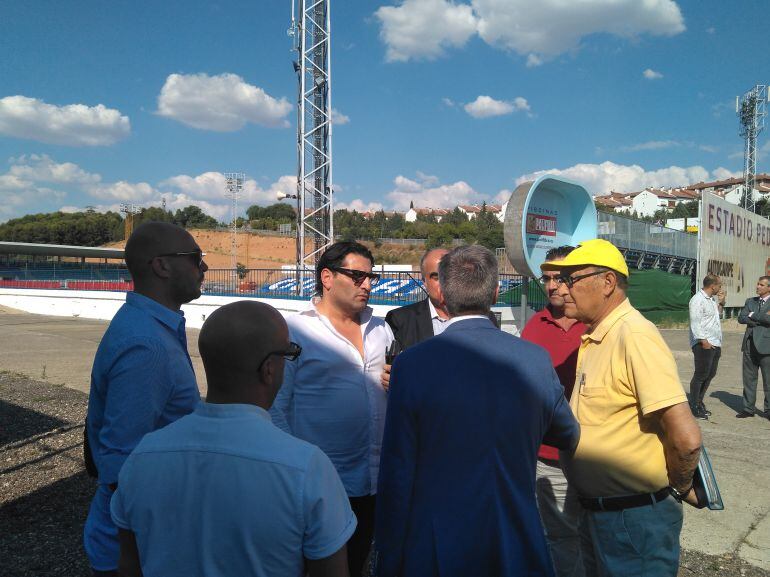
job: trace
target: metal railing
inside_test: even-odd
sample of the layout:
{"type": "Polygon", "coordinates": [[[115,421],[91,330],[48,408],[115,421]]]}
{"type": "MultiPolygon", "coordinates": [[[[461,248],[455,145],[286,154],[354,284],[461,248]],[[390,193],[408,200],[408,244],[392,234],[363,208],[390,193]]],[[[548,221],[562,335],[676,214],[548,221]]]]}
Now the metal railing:
{"type": "Polygon", "coordinates": [[[696,260],[698,251],[698,236],[662,226],[636,220],[610,213],[599,211],[598,216],[598,236],[613,243],[617,247],[641,252],[675,256],[688,259],[696,260]]]}
{"type": "MultiPolygon", "coordinates": [[[[315,274],[311,271],[303,271],[299,276],[295,270],[279,269],[249,269],[239,272],[229,269],[210,269],[206,272],[203,290],[205,295],[289,299],[298,299],[298,280],[302,283],[304,295],[312,295],[315,284],[315,274]]],[[[126,291],[132,288],[130,275],[126,269],[104,268],[100,270],[99,265],[90,265],[84,268],[68,267],[0,267],[0,288],[24,288],[109,291],[126,291]]],[[[373,288],[370,295],[370,303],[399,306],[415,303],[427,297],[419,273],[407,272],[388,272],[382,274],[379,282],[373,288]]],[[[537,281],[512,274],[501,274],[499,284],[500,290],[496,306],[520,306],[522,291],[526,291],[528,306],[536,310],[542,309],[546,303],[545,294],[537,281]]]]}

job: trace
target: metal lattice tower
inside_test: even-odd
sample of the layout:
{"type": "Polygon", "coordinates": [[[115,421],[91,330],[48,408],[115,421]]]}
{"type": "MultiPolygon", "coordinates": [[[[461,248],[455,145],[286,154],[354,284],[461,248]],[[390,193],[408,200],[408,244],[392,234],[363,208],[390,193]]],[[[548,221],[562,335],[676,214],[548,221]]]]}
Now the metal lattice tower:
{"type": "Polygon", "coordinates": [[[120,203],[120,212],[125,215],[124,226],[124,237],[126,242],[132,233],[134,226],[134,215],[138,214],[141,210],[141,206],[131,203],[120,203]]]}
{"type": "Polygon", "coordinates": [[[744,191],[740,206],[752,212],[756,212],[756,205],[753,193],[755,186],[757,137],[764,127],[764,121],[766,114],[766,105],[768,94],[766,85],[758,85],[740,97],[736,97],[736,112],[739,116],[741,127],[739,133],[745,140],[744,177],[744,191]]]}
{"type": "Polygon", "coordinates": [[[238,199],[241,193],[245,177],[245,173],[225,173],[225,196],[231,200],[231,221],[230,225],[231,237],[231,270],[235,273],[237,266],[237,209],[238,199]]]}
{"type": "Polygon", "coordinates": [[[298,61],[293,64],[299,80],[298,105],[298,126],[297,221],[297,269],[314,269],[318,257],[333,242],[332,139],[330,14],[329,10],[330,0],[296,0],[298,19],[294,18],[294,4],[292,4],[292,23],[289,33],[294,39],[294,47],[297,51],[298,61]]]}

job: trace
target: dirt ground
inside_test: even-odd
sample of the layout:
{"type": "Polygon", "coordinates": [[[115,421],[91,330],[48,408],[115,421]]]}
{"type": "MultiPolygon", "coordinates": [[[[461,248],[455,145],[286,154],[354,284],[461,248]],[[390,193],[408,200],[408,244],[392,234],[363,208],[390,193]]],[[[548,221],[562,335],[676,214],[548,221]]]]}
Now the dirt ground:
{"type": "MultiPolygon", "coordinates": [[[[238,233],[237,238],[237,262],[245,265],[248,269],[271,268],[279,268],[284,265],[293,265],[296,261],[296,241],[294,236],[267,236],[250,233],[238,233]]],[[[231,268],[232,260],[231,256],[232,238],[230,232],[200,229],[193,229],[189,231],[206,254],[205,260],[210,269],[222,269],[231,268]]],[[[423,246],[417,246],[390,244],[375,246],[373,242],[364,242],[372,251],[378,264],[389,263],[418,265],[424,250],[423,246]]],[[[114,248],[124,248],[125,240],[107,245],[114,248]]],[[[307,243],[308,250],[311,250],[311,242],[307,243]]]]}

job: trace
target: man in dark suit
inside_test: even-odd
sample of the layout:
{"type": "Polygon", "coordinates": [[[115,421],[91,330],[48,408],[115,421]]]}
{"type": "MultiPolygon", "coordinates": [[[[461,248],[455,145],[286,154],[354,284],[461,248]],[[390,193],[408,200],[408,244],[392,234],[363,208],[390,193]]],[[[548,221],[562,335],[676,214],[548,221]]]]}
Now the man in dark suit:
{"type": "MultiPolygon", "coordinates": [[[[441,334],[446,326],[450,318],[440,290],[438,269],[440,260],[449,250],[439,248],[429,250],[421,257],[420,268],[427,298],[416,303],[397,308],[388,312],[385,318],[386,322],[390,325],[400,349],[404,350],[435,335],[441,334]]],[[[489,312],[488,317],[496,324],[496,320],[493,313],[489,312]]]]}
{"type": "Polygon", "coordinates": [[[499,576],[554,575],[535,501],[535,472],[538,447],[543,440],[564,450],[573,451],[579,437],[579,427],[564,398],[564,391],[544,349],[496,329],[487,316],[498,290],[497,260],[487,249],[476,245],[455,248],[441,259],[438,276],[450,319],[444,332],[405,351],[394,362],[381,460],[376,518],[376,539],[380,577],[402,577],[492,575],[499,576]]]}
{"type": "Polygon", "coordinates": [[[757,296],[747,299],[738,319],[739,323],[747,325],[742,345],[743,357],[743,410],[735,416],[739,418],[753,417],[755,413],[756,392],[759,370],[762,374],[764,393],[764,416],[770,420],[770,276],[763,276],[758,279],[756,290],[757,296]]]}

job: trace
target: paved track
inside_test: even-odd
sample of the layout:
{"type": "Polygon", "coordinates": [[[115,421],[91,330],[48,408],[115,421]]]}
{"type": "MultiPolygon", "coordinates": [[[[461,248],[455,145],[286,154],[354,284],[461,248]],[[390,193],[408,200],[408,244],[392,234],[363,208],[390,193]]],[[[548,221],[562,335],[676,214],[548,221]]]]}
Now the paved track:
{"type": "MultiPolygon", "coordinates": [[[[733,554],[758,567],[770,571],[770,425],[770,421],[761,417],[739,420],[733,416],[739,410],[742,392],[740,368],[740,344],[742,333],[734,330],[726,332],[720,369],[708,393],[707,404],[713,414],[710,421],[701,423],[705,441],[715,467],[726,508],[722,513],[687,508],[681,545],[686,549],[714,555],[733,554]]],[[[0,369],[24,374],[34,378],[88,392],[91,363],[97,346],[108,323],[104,321],[34,315],[0,307],[0,369]]],[[[687,389],[692,372],[692,359],[686,330],[663,330],[663,335],[678,361],[680,378],[687,389]]],[[[188,329],[188,342],[202,393],[206,391],[205,376],[197,349],[197,330],[188,329]]]]}

